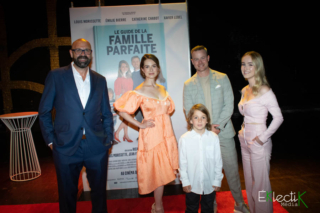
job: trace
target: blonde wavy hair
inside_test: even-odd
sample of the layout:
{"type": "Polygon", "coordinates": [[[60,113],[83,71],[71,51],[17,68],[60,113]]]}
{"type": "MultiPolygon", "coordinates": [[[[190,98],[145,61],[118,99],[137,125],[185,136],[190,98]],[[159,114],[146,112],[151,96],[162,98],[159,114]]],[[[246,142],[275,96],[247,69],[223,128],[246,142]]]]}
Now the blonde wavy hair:
{"type": "Polygon", "coordinates": [[[254,96],[257,96],[262,85],[266,85],[266,86],[270,87],[270,86],[267,79],[265,74],[265,70],[263,60],[261,56],[258,52],[253,51],[247,52],[241,57],[250,56],[252,60],[253,64],[255,68],[255,77],[254,75],[255,80],[255,84],[252,88],[252,92],[254,96]]]}

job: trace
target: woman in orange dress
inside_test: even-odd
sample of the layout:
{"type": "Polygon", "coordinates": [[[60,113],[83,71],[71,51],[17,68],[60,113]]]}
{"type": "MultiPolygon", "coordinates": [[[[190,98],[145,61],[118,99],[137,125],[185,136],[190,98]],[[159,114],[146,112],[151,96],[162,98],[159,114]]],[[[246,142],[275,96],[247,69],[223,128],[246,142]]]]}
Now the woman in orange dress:
{"type": "Polygon", "coordinates": [[[155,203],[152,206],[152,212],[157,213],[164,213],[162,202],[162,198],[164,186],[176,178],[176,172],[179,164],[177,142],[172,128],[170,115],[174,110],[174,103],[163,86],[156,84],[156,80],[160,70],[160,66],[157,57],[151,54],[145,54],[141,60],[140,69],[141,74],[146,80],[134,90],[126,93],[114,103],[114,107],[121,113],[119,113],[124,119],[140,128],[137,157],[137,174],[139,189],[139,194],[146,194],[154,192],[155,203]],[[129,115],[132,114],[140,107],[143,113],[144,119],[141,123],[129,115]]]}
{"type": "MultiPolygon", "coordinates": [[[[133,89],[133,82],[129,64],[124,60],[119,61],[118,76],[114,84],[115,94],[115,100],[118,100],[125,92],[130,91],[133,89]]],[[[124,129],[124,132],[123,141],[134,142],[129,138],[128,131],[128,126],[126,121],[122,121],[117,130],[115,131],[114,136],[115,141],[119,143],[120,139],[119,134],[122,129],[124,129]]]]}

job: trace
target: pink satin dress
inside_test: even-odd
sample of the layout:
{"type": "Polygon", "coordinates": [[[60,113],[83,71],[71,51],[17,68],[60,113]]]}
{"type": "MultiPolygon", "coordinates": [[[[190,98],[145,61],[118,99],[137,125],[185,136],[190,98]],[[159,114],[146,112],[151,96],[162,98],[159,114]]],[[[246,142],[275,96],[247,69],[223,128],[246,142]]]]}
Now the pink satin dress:
{"type": "Polygon", "coordinates": [[[238,105],[240,113],[244,116],[244,121],[241,129],[238,134],[241,146],[242,158],[245,181],[247,195],[250,211],[252,213],[273,213],[271,186],[269,177],[270,169],[270,162],[272,146],[271,136],[275,133],[283,121],[283,117],[276,98],[276,97],[271,89],[263,95],[245,102],[242,97],[238,105]],[[272,115],[273,119],[269,126],[267,128],[266,123],[268,112],[272,115]],[[261,145],[252,139],[257,137],[265,144],[261,145]],[[267,193],[270,193],[269,196],[271,200],[268,198],[267,193]],[[267,201],[262,203],[261,200],[267,201]]]}
{"type": "Polygon", "coordinates": [[[171,98],[168,94],[163,100],[147,97],[135,91],[128,91],[114,103],[114,106],[118,111],[133,114],[140,106],[145,120],[153,119],[156,126],[152,128],[140,129],[139,134],[137,158],[137,176],[139,188],[139,194],[147,194],[153,191],[160,186],[162,186],[176,179],[175,170],[179,168],[179,160],[177,142],[172,128],[171,119],[169,114],[173,112],[175,107],[171,98]]]}

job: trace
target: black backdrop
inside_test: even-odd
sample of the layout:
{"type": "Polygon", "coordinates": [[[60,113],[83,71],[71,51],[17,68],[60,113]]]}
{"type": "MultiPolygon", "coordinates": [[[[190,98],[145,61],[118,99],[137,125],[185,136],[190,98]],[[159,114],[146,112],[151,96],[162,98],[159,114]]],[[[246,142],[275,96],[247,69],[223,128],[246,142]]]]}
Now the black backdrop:
{"type": "MultiPolygon", "coordinates": [[[[308,116],[319,115],[320,104],[317,74],[317,60],[314,53],[317,49],[316,29],[318,25],[314,10],[315,6],[304,3],[273,3],[269,1],[260,1],[252,3],[241,1],[234,3],[230,1],[212,1],[188,0],[190,45],[192,47],[201,44],[206,46],[211,57],[210,64],[211,68],[228,74],[232,84],[235,96],[235,107],[233,119],[237,131],[242,119],[238,112],[236,106],[241,97],[239,91],[247,84],[240,73],[240,58],[245,52],[253,50],[259,52],[264,60],[268,79],[277,97],[284,114],[286,125],[286,116],[296,124],[293,128],[305,125],[304,118],[301,113],[306,112],[308,116]]],[[[5,24],[7,41],[7,54],[10,55],[26,42],[40,38],[48,38],[48,34],[46,2],[51,2],[51,0],[15,1],[4,0],[0,2],[2,8],[1,13],[2,20],[5,24]]],[[[45,78],[50,69],[50,56],[48,47],[34,48],[25,54],[11,67],[10,74],[11,80],[24,80],[44,84],[45,78]]],[[[16,89],[11,91],[13,104],[12,112],[25,111],[37,111],[40,100],[42,94],[28,90],[16,89]]],[[[70,37],[69,8],[71,4],[69,0],[56,0],[57,26],[57,37],[70,37]]],[[[38,151],[38,155],[45,155],[49,153],[42,140],[38,123],[33,126],[33,132],[37,149],[43,149],[47,151],[38,151]]],[[[71,46],[60,46],[59,50],[60,66],[65,66],[71,62],[68,51],[71,46]]],[[[119,0],[109,1],[105,0],[105,6],[136,4],[145,4],[144,0],[119,0]]],[[[74,7],[90,7],[95,6],[95,0],[73,0],[74,7]]],[[[8,131],[0,121],[0,132],[8,137],[8,131]]],[[[285,134],[293,129],[281,127],[277,135],[285,134]]],[[[0,114],[3,114],[3,99],[1,90],[0,95],[0,114]]],[[[4,147],[6,155],[1,155],[2,160],[8,161],[8,147],[4,147]]],[[[160,3],[184,2],[185,1],[166,1],[160,3]]],[[[2,45],[0,51],[5,51],[2,45]]],[[[191,74],[195,72],[194,67],[191,74]]]]}

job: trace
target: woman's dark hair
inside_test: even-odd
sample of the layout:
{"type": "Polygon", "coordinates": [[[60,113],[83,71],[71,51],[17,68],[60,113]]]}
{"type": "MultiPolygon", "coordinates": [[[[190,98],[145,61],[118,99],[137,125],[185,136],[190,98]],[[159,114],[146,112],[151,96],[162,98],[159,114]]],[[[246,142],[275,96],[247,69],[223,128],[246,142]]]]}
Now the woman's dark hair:
{"type": "Polygon", "coordinates": [[[160,71],[161,73],[161,69],[158,58],[155,55],[151,54],[146,54],[141,58],[140,67],[140,73],[143,78],[145,78],[146,77],[143,71],[142,70],[144,66],[145,61],[148,59],[149,59],[153,60],[156,64],[160,71]]]}

